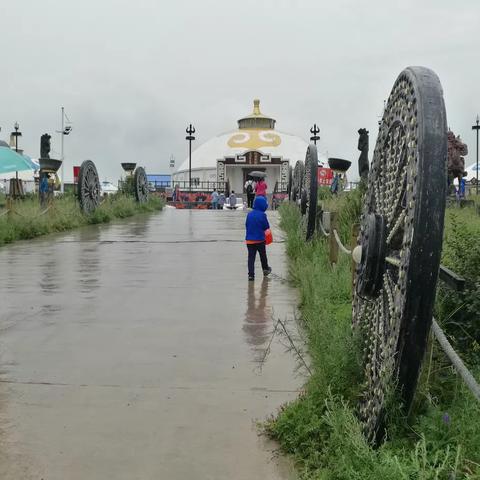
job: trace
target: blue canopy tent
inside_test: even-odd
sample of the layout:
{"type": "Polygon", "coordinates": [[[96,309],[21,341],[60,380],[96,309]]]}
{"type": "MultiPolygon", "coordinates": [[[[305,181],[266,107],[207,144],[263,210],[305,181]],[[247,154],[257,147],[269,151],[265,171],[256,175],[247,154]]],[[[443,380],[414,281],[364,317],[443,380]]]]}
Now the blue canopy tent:
{"type": "Polygon", "coordinates": [[[33,170],[37,169],[31,159],[18,153],[13,150],[4,142],[0,142],[0,174],[22,171],[33,170]]]}

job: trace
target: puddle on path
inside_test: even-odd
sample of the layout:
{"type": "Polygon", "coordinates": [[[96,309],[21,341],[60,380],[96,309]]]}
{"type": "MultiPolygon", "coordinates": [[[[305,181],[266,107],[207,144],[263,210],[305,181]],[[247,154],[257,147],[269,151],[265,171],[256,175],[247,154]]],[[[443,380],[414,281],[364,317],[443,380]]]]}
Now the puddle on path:
{"type": "MultiPolygon", "coordinates": [[[[277,458],[274,444],[258,436],[254,421],[264,419],[286,401],[294,398],[303,380],[294,377],[294,360],[275,338],[268,359],[261,369],[257,368],[264,355],[276,317],[292,319],[296,293],[277,277],[248,283],[246,272],[246,249],[243,243],[244,214],[240,212],[178,211],[168,209],[158,215],[141,217],[114,225],[94,227],[0,248],[0,475],[2,479],[88,480],[99,479],[199,479],[266,480],[293,478],[290,462],[277,458]]],[[[276,272],[285,277],[283,244],[269,246],[270,263],[276,272]]]]}

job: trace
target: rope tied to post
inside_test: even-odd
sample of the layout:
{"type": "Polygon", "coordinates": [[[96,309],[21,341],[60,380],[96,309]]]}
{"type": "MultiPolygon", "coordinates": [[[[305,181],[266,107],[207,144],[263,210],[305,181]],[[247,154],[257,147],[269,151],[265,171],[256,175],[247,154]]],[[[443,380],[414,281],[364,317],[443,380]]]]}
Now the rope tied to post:
{"type": "Polygon", "coordinates": [[[453,366],[462,378],[464,382],[475,397],[480,401],[480,386],[472,374],[465,365],[459,356],[455,351],[449,342],[444,333],[434,318],[432,320],[432,331],[440,346],[451,362],[453,366]]]}
{"type": "Polygon", "coordinates": [[[333,233],[336,241],[339,247],[342,252],[348,255],[352,255],[352,251],[345,247],[341,241],[341,240],[338,234],[337,230],[333,230],[333,233]]]}
{"type": "Polygon", "coordinates": [[[322,233],[325,237],[329,237],[330,233],[326,231],[326,230],[321,219],[322,218],[319,218],[318,223],[320,229],[322,233]]]}

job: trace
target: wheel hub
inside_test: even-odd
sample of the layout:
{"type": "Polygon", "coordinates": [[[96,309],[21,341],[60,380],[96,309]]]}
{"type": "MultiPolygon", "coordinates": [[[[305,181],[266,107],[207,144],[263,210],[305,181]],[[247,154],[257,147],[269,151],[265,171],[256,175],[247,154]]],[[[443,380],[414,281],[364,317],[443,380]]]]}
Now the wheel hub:
{"type": "Polygon", "coordinates": [[[357,287],[358,294],[363,297],[376,297],[381,288],[383,276],[385,269],[386,245],[386,225],[384,217],[374,213],[369,213],[366,219],[366,227],[364,236],[362,240],[362,250],[357,287]]]}

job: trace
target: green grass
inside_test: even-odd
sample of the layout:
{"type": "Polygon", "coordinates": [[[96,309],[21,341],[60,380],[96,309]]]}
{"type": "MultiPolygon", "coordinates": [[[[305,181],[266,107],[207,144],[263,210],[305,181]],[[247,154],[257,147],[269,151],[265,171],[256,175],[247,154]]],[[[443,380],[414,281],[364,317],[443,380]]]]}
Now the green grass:
{"type": "Polygon", "coordinates": [[[446,214],[445,231],[445,236],[442,254],[442,263],[464,277],[467,283],[464,292],[455,292],[443,287],[439,288],[436,315],[441,322],[443,327],[451,337],[456,349],[462,352],[462,356],[472,365],[480,356],[480,217],[472,207],[463,209],[449,209],[446,214]]]}
{"type": "Polygon", "coordinates": [[[33,197],[16,202],[14,206],[14,213],[8,216],[4,215],[0,217],[0,246],[19,240],[31,239],[43,235],[70,230],[76,228],[90,224],[106,223],[112,220],[132,216],[136,214],[157,211],[162,209],[164,204],[162,199],[156,197],[150,198],[147,203],[139,204],[131,196],[117,195],[109,197],[90,215],[83,215],[80,210],[78,204],[73,196],[67,195],[63,197],[55,199],[53,206],[49,211],[42,215],[38,200],[33,197]]]}
{"type": "MultiPolygon", "coordinates": [[[[287,233],[287,251],[289,259],[290,278],[300,293],[301,326],[306,334],[313,373],[306,383],[303,394],[295,401],[283,407],[276,417],[266,423],[266,432],[279,441],[283,450],[294,457],[302,479],[419,479],[480,479],[480,405],[466,389],[454,373],[435,343],[431,341],[412,415],[406,420],[399,411],[389,420],[387,440],[377,449],[371,448],[364,440],[355,412],[362,379],[358,342],[351,330],[351,281],[350,260],[342,255],[335,269],[328,264],[326,243],[320,238],[306,244],[301,233],[298,209],[290,205],[284,205],[281,210],[282,227],[287,233]]],[[[360,199],[353,194],[348,200],[344,197],[334,205],[340,208],[341,231],[346,234],[359,212],[360,199]]],[[[446,228],[447,244],[451,228],[450,223],[446,228]]]]}

